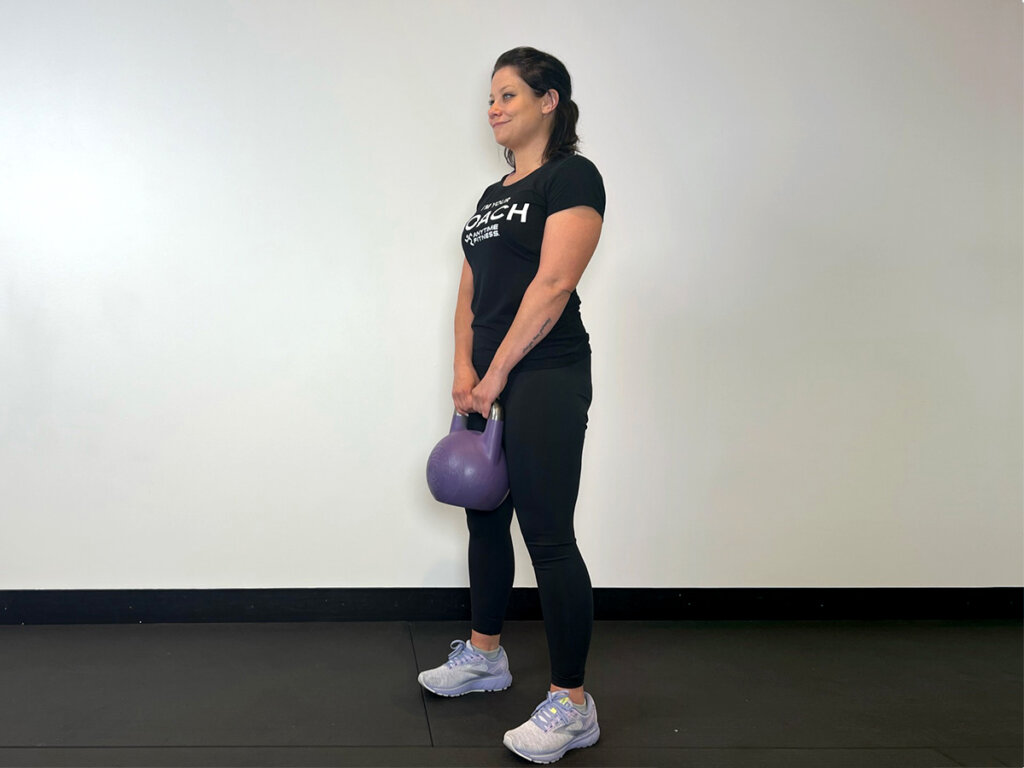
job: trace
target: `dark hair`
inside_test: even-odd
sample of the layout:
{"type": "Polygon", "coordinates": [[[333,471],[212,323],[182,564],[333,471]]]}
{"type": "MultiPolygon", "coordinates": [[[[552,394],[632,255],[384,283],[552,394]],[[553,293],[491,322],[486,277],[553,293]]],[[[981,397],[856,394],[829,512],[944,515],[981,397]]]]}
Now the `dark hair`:
{"type": "MultiPolygon", "coordinates": [[[[558,94],[559,100],[554,115],[553,129],[544,154],[545,161],[560,155],[571,155],[577,153],[579,138],[576,133],[576,125],[579,115],[578,106],[571,99],[572,93],[571,78],[563,63],[551,55],[530,47],[518,47],[501,54],[495,63],[492,76],[503,67],[513,67],[537,96],[542,96],[553,88],[558,94]]],[[[506,148],[505,157],[510,166],[515,167],[514,153],[506,148]]]]}

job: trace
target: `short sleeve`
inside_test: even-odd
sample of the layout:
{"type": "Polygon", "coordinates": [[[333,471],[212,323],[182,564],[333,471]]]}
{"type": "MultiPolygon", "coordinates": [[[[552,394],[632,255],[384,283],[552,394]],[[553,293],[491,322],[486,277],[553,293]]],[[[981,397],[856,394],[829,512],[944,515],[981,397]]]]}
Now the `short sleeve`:
{"type": "Polygon", "coordinates": [[[588,206],[594,208],[603,218],[605,209],[605,191],[602,178],[596,166],[588,159],[579,155],[573,155],[563,160],[553,174],[547,192],[547,215],[576,206],[588,206]]]}

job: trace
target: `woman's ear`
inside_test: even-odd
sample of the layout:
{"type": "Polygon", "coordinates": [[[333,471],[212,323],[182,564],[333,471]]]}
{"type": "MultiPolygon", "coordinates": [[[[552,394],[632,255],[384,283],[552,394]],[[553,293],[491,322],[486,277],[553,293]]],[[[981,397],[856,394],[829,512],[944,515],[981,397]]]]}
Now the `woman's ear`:
{"type": "Polygon", "coordinates": [[[559,95],[557,89],[549,89],[542,99],[542,113],[547,114],[554,112],[559,102],[559,95]]]}

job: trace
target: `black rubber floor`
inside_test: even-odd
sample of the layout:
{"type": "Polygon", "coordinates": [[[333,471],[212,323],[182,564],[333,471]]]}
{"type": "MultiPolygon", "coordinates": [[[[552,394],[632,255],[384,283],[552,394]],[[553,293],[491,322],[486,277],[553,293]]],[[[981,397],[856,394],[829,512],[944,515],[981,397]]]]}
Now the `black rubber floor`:
{"type": "MultiPolygon", "coordinates": [[[[468,637],[467,623],[388,623],[176,624],[0,627],[0,766],[527,766],[500,744],[503,732],[525,721],[547,690],[548,669],[543,628],[539,622],[508,622],[503,639],[515,680],[508,692],[444,699],[422,691],[415,680],[418,671],[444,662],[452,639],[468,637]]],[[[595,696],[603,736],[597,747],[568,753],[559,766],[780,766],[1024,766],[1024,637],[1021,622],[719,622],[597,622],[588,669],[588,690],[595,696]]]]}

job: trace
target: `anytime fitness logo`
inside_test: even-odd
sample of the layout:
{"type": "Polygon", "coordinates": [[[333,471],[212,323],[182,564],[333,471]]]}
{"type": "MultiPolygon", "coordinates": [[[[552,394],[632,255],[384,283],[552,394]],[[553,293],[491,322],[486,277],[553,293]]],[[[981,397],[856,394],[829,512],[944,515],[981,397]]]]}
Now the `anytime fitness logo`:
{"type": "Polygon", "coordinates": [[[466,223],[464,240],[467,245],[474,246],[480,241],[500,236],[498,230],[498,221],[503,219],[510,220],[517,216],[522,223],[526,222],[530,203],[523,203],[522,205],[510,204],[510,198],[508,197],[485,205],[466,223]]]}

